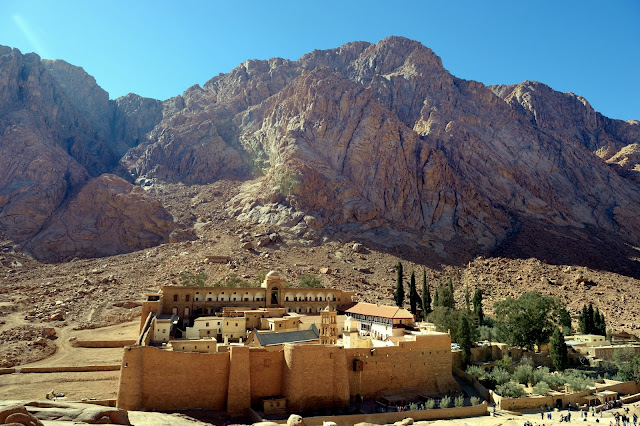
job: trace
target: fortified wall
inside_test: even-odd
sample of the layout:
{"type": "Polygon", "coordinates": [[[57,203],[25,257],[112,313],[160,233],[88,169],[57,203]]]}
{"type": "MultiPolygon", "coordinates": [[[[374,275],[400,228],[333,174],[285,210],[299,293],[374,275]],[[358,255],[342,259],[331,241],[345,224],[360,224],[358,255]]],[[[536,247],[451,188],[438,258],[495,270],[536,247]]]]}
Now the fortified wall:
{"type": "Polygon", "coordinates": [[[279,351],[268,351],[264,349],[239,346],[232,346],[229,352],[215,353],[172,352],[149,346],[129,346],[124,349],[117,406],[128,410],[152,410],[165,411],[194,408],[226,411],[230,413],[243,413],[252,406],[259,407],[262,398],[281,396],[286,398],[287,412],[302,412],[311,408],[328,407],[346,407],[358,394],[367,399],[395,393],[402,390],[420,388],[423,393],[442,394],[457,388],[452,375],[452,363],[449,334],[438,333],[416,336],[416,340],[401,342],[396,346],[371,349],[355,348],[349,350],[339,346],[321,345],[287,344],[279,351]]]}

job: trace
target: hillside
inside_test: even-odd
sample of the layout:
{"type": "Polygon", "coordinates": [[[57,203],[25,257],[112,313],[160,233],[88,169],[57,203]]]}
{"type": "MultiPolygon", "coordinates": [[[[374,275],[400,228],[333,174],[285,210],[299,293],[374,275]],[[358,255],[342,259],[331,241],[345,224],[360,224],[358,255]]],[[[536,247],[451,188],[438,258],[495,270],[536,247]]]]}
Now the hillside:
{"type": "MultiPolygon", "coordinates": [[[[389,302],[394,263],[400,259],[418,270],[426,266],[430,282],[452,277],[460,296],[463,285],[485,289],[489,301],[534,288],[564,298],[573,310],[592,300],[621,328],[636,329],[639,321],[627,306],[638,306],[640,199],[638,172],[639,122],[610,119],[594,111],[585,98],[534,82],[489,87],[451,75],[434,52],[417,42],[392,36],[375,44],[354,41],[335,49],[311,52],[294,61],[279,59],[247,61],[231,71],[163,102],[131,94],[113,101],[84,70],[60,60],[48,61],[6,47],[0,49],[0,235],[4,249],[0,256],[3,297],[15,301],[11,291],[55,286],[52,303],[62,294],[91,302],[69,314],[77,322],[100,321],[99,310],[109,321],[127,313],[112,314],[89,293],[75,295],[86,278],[99,289],[103,284],[116,299],[135,300],[148,288],[176,281],[180,271],[204,269],[213,280],[234,273],[251,278],[260,270],[276,269],[293,282],[306,272],[319,273],[323,266],[335,271],[322,277],[325,284],[356,290],[363,299],[389,302]],[[223,266],[201,264],[207,254],[231,255],[232,264],[223,266]],[[354,241],[365,245],[363,252],[351,253],[354,241]],[[275,242],[266,243],[265,235],[278,234],[275,242]],[[585,288],[582,277],[598,284],[585,288]],[[250,241],[257,250],[241,248],[250,241]]],[[[48,300],[34,301],[49,313],[48,300]]]]}

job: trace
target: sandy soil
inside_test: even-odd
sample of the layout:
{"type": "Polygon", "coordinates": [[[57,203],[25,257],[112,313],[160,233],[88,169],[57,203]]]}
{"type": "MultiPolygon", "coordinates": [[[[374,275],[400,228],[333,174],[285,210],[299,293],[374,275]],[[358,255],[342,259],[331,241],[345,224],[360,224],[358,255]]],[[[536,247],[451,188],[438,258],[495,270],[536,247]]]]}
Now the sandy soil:
{"type": "MultiPolygon", "coordinates": [[[[76,401],[84,398],[105,399],[113,399],[117,397],[119,378],[119,371],[108,372],[46,373],[24,373],[4,375],[0,375],[0,399],[43,399],[47,393],[53,391],[66,393],[65,400],[76,401]]],[[[115,340],[134,339],[138,336],[139,322],[133,321],[100,329],[84,330],[73,330],[67,327],[60,330],[58,338],[53,342],[59,347],[54,355],[43,360],[22,365],[20,367],[37,367],[107,365],[116,365],[121,363],[123,348],[88,348],[74,347],[69,340],[70,336],[82,340],[115,340]]]]}

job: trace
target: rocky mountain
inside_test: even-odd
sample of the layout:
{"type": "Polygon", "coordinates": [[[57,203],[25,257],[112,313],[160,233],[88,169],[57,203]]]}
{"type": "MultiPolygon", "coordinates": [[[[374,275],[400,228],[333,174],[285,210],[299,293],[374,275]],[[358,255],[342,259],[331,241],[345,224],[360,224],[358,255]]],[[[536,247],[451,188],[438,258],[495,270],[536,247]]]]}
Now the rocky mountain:
{"type": "MultiPolygon", "coordinates": [[[[43,61],[35,54],[22,55],[18,50],[0,46],[0,232],[3,238],[12,240],[43,260],[58,260],[80,256],[102,256],[133,250],[167,241],[173,227],[166,211],[156,201],[145,196],[126,181],[99,177],[117,167],[122,149],[129,141],[125,138],[116,138],[118,127],[127,128],[144,113],[144,107],[133,110],[125,120],[123,112],[84,70],[61,61],[43,61]],[[122,228],[117,233],[127,232],[131,236],[126,239],[115,237],[113,227],[100,225],[99,217],[117,215],[116,223],[122,228]],[[114,200],[116,206],[126,206],[131,211],[110,211],[104,207],[114,200]],[[114,195],[103,197],[97,189],[114,195]],[[141,218],[151,219],[151,223],[143,223],[141,218]]],[[[137,104],[145,104],[138,98],[137,104]]]]}
{"type": "Polygon", "coordinates": [[[471,253],[494,250],[533,229],[550,229],[567,234],[589,232],[596,240],[600,234],[636,245],[640,240],[638,165],[639,123],[604,118],[579,96],[557,92],[540,83],[526,82],[513,86],[487,86],[450,75],[436,54],[416,41],[391,36],[376,44],[356,41],[332,50],[314,51],[295,61],[280,59],[252,60],[164,102],[131,95],[112,101],[83,70],[61,61],[47,61],[6,48],[0,52],[0,119],[3,123],[2,150],[3,179],[0,216],[3,232],[42,259],[104,255],[129,250],[167,240],[174,226],[160,205],[125,182],[103,173],[114,172],[129,181],[148,186],[179,183],[194,187],[230,178],[247,181],[227,206],[227,214],[239,220],[271,225],[306,243],[328,239],[356,237],[389,248],[401,246],[434,251],[446,260],[461,250],[471,253]],[[6,154],[19,148],[25,155],[9,158],[6,154]],[[127,229],[116,236],[107,230],[127,229]]]}
{"type": "Polygon", "coordinates": [[[376,44],[351,43],[329,51],[315,51],[294,62],[284,60],[248,61],[230,73],[216,77],[201,87],[195,86],[171,102],[174,106],[143,143],[129,152],[122,162],[133,176],[184,183],[207,183],[231,175],[265,176],[262,185],[251,184],[233,201],[230,211],[240,219],[296,225],[304,238],[314,238],[345,230],[397,246],[398,240],[384,237],[391,231],[404,231],[404,242],[418,246],[441,247],[461,238],[469,246],[486,249],[498,246],[524,222],[534,221],[550,226],[580,229],[586,226],[621,235],[625,240],[637,242],[640,235],[640,222],[634,213],[640,200],[635,182],[605,163],[602,158],[633,169],[633,152],[621,159],[614,155],[637,140],[637,124],[611,120],[595,112],[582,97],[555,92],[542,84],[526,82],[516,86],[486,87],[479,83],[455,78],[443,67],[440,58],[418,42],[392,36],[376,44]]]}

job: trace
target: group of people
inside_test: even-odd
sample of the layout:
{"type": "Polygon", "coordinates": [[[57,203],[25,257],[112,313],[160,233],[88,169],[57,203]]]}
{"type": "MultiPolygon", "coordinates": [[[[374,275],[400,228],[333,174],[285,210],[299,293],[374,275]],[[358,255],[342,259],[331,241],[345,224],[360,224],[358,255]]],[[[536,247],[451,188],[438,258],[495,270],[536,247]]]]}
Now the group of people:
{"type": "Polygon", "coordinates": [[[629,426],[631,425],[631,421],[633,421],[633,425],[636,426],[638,420],[638,416],[634,413],[632,417],[631,418],[628,416],[629,410],[627,406],[624,411],[625,411],[624,414],[619,414],[621,413],[617,412],[614,414],[615,424],[618,425],[622,424],[622,426],[629,426]]]}

